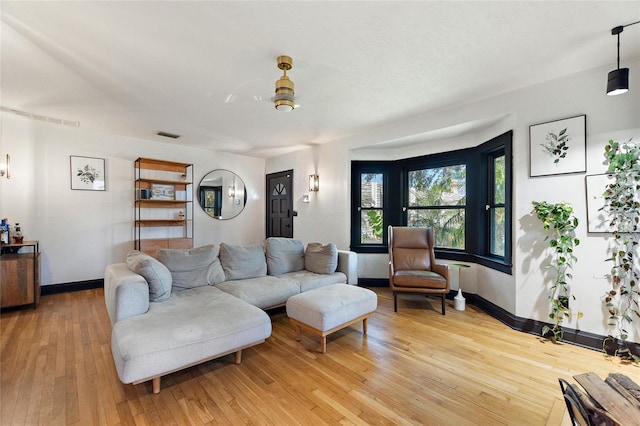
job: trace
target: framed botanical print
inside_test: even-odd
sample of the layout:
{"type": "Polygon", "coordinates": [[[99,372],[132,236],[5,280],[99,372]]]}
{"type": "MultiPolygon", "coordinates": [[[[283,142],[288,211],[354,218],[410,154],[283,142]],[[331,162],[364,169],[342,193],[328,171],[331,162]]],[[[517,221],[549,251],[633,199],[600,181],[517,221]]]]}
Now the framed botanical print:
{"type": "Polygon", "coordinates": [[[531,125],[529,129],[530,143],[530,177],[575,173],[586,173],[586,115],[577,116],[554,121],[531,125]]]}
{"type": "Polygon", "coordinates": [[[70,167],[71,189],[76,190],[105,191],[106,189],[105,162],[105,158],[99,158],[76,156],[71,155],[70,158],[70,167]]]}

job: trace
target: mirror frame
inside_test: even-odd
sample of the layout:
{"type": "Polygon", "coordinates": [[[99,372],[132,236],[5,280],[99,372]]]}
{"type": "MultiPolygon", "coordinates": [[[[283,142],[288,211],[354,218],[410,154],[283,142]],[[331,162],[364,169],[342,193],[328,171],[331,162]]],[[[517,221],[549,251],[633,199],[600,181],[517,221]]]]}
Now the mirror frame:
{"type": "Polygon", "coordinates": [[[247,198],[247,190],[246,185],[240,176],[233,172],[227,169],[214,169],[204,175],[200,181],[197,188],[197,195],[198,203],[205,214],[212,218],[220,220],[228,220],[237,216],[243,211],[246,206],[247,198]],[[238,207],[239,210],[235,210],[232,216],[225,216],[222,210],[227,203],[223,202],[228,198],[232,198],[225,192],[224,187],[228,185],[223,181],[225,177],[233,181],[236,189],[239,182],[242,186],[243,194],[241,198],[233,197],[236,205],[242,204],[242,208],[238,207]],[[223,180],[221,186],[207,186],[203,188],[203,183],[205,179],[209,179],[213,176],[215,177],[220,176],[223,180]],[[206,195],[209,198],[208,203],[204,203],[205,191],[208,191],[206,195]]]}

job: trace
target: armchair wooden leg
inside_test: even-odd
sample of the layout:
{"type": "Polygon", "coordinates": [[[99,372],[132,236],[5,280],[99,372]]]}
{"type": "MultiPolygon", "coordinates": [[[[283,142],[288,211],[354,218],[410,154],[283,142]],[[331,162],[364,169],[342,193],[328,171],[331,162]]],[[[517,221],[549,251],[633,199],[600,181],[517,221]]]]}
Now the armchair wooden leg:
{"type": "Polygon", "coordinates": [[[442,313],[442,315],[445,315],[445,297],[444,292],[441,296],[442,313]]]}
{"type": "Polygon", "coordinates": [[[394,312],[397,312],[397,292],[394,291],[393,293],[394,301],[394,312]]]}

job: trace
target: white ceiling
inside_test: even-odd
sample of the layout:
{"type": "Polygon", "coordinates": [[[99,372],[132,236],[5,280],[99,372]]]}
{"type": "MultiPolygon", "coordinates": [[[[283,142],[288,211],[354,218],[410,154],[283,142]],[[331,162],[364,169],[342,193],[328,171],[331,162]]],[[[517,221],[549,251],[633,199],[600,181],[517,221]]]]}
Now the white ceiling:
{"type": "MultiPolygon", "coordinates": [[[[301,147],[348,138],[408,118],[615,62],[616,39],[610,33],[610,28],[640,20],[640,1],[530,1],[520,2],[440,1],[389,1],[383,2],[339,1],[191,1],[127,1],[49,2],[1,1],[1,106],[64,120],[79,121],[81,128],[167,142],[155,132],[162,131],[183,135],[175,143],[269,158],[301,147]],[[278,55],[291,55],[294,65],[288,75],[296,84],[296,98],[301,107],[290,113],[276,112],[270,100],[281,72],[275,63],[278,55]]],[[[622,61],[640,56],[640,24],[625,29],[621,36],[622,61]]],[[[602,91],[607,84],[603,74],[602,91]]]]}

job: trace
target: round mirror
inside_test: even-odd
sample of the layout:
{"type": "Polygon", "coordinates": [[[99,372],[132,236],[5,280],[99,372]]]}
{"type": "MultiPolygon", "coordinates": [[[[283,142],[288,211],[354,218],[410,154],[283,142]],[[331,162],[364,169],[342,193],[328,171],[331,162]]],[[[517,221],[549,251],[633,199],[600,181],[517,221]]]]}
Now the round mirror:
{"type": "Polygon", "coordinates": [[[198,201],[205,213],[214,218],[223,220],[230,219],[238,215],[244,208],[247,199],[247,195],[245,185],[241,178],[231,171],[223,169],[217,169],[210,172],[203,177],[198,187],[198,201]]]}

